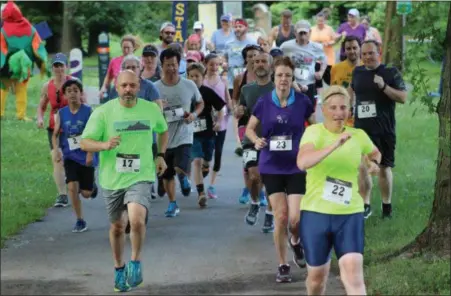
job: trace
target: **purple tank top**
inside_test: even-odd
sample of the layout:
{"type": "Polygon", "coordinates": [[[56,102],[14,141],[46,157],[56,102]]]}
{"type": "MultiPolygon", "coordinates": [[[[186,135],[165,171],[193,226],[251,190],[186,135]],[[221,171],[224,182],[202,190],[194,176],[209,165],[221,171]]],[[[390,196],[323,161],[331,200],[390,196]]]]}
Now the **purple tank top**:
{"type": "MultiPolygon", "coordinates": [[[[226,86],[222,79],[218,76],[218,82],[214,83],[209,82],[207,79],[208,78],[204,79],[203,85],[209,87],[214,90],[223,101],[226,102],[225,94],[226,88],[226,86]]],[[[220,130],[223,131],[227,129],[229,115],[227,105],[223,107],[224,115],[224,117],[221,123],[221,126],[220,130]]]]}

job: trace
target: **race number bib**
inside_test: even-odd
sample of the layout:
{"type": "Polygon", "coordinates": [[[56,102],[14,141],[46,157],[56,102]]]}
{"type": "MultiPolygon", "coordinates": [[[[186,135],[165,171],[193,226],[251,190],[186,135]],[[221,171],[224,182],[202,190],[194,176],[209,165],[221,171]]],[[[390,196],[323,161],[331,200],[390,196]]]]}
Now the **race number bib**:
{"type": "Polygon", "coordinates": [[[166,108],[164,112],[166,119],[167,122],[169,123],[182,120],[184,115],[184,111],[180,104],[176,106],[174,106],[166,108]]]}
{"type": "Polygon", "coordinates": [[[299,67],[301,68],[296,68],[294,74],[295,74],[295,78],[299,80],[304,80],[302,81],[308,80],[309,76],[309,69],[305,67],[299,67]]]}
{"type": "Polygon", "coordinates": [[[270,151],[291,151],[292,149],[292,137],[290,136],[284,135],[286,136],[275,136],[271,137],[270,142],[270,151]]]}
{"type": "Polygon", "coordinates": [[[193,125],[194,131],[195,133],[204,131],[208,128],[207,127],[206,119],[203,119],[199,118],[194,121],[193,120],[193,125]]]}
{"type": "Polygon", "coordinates": [[[257,161],[257,151],[252,149],[247,149],[243,151],[243,165],[245,166],[248,162],[253,161],[257,161]]]}
{"type": "Polygon", "coordinates": [[[323,194],[324,199],[337,204],[344,205],[349,205],[351,200],[352,194],[352,183],[329,177],[326,177],[326,181],[323,194]]]}
{"type": "Polygon", "coordinates": [[[122,173],[136,173],[140,171],[140,156],[137,154],[122,154],[118,153],[116,156],[116,168],[117,172],[122,173]]]}
{"type": "Polygon", "coordinates": [[[377,116],[377,112],[376,105],[374,101],[369,101],[365,102],[361,102],[360,106],[359,104],[358,107],[358,111],[357,109],[358,114],[358,118],[362,119],[363,118],[373,118],[377,116]]]}
{"type": "Polygon", "coordinates": [[[81,137],[80,135],[78,136],[69,137],[67,140],[68,140],[69,148],[72,152],[72,150],[80,149],[80,145],[81,137]]]}

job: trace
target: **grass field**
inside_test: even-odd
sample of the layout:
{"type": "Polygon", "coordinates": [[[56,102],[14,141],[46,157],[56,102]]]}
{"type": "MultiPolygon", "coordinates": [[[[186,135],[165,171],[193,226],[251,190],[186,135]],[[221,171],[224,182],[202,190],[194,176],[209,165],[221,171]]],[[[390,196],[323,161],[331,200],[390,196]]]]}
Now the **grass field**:
{"type": "MultiPolygon", "coordinates": [[[[426,294],[450,294],[449,282],[450,276],[449,261],[429,258],[397,259],[387,262],[380,262],[381,258],[409,243],[425,226],[430,213],[433,197],[433,190],[437,150],[438,121],[436,115],[427,113],[425,108],[416,103],[397,106],[398,141],[394,174],[395,182],[393,202],[394,210],[394,218],[390,221],[383,221],[380,217],[380,196],[377,185],[374,190],[372,202],[374,215],[367,221],[366,236],[365,270],[369,294],[389,295],[426,294]],[[419,108],[419,112],[412,118],[414,108],[419,108]]],[[[39,220],[45,215],[46,209],[52,206],[57,193],[53,181],[50,154],[48,146],[46,130],[38,130],[34,122],[26,123],[14,120],[15,106],[13,98],[10,94],[7,106],[6,120],[1,121],[1,242],[19,231],[28,224],[39,220]]],[[[29,94],[28,116],[35,117],[41,83],[40,77],[33,77],[30,83],[29,94]]],[[[431,79],[430,84],[431,90],[437,90],[440,65],[424,63],[431,79]]],[[[84,76],[85,83],[92,86],[99,85],[96,71],[88,71],[84,76]]],[[[120,50],[116,42],[112,42],[112,56],[118,55],[120,50]]],[[[98,60],[92,58],[85,60],[85,66],[96,66],[98,60]]]]}

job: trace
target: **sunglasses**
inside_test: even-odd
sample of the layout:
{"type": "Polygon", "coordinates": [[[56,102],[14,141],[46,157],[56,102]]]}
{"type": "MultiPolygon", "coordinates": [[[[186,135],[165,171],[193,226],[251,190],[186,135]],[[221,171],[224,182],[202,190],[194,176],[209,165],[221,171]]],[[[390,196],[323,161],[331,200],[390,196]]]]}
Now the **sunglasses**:
{"type": "Polygon", "coordinates": [[[173,31],[169,32],[165,31],[167,32],[162,32],[166,35],[175,35],[175,32],[171,32],[173,31]]]}
{"type": "Polygon", "coordinates": [[[56,100],[57,104],[60,104],[61,102],[61,94],[59,89],[56,93],[56,100]]]}

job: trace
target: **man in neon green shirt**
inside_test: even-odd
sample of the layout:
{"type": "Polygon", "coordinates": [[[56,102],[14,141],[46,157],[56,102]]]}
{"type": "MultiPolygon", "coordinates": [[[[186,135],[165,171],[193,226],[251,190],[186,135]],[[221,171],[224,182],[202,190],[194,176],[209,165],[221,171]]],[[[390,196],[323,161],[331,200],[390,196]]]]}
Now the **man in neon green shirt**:
{"type": "Polygon", "coordinates": [[[163,157],[168,143],[168,136],[166,120],[157,104],[136,98],[140,88],[139,78],[134,72],[126,70],[120,73],[117,80],[118,99],[111,100],[98,108],[93,112],[82,134],[81,148],[88,152],[100,152],[99,182],[102,188],[111,225],[110,232],[110,241],[115,262],[115,291],[125,292],[141,284],[143,280],[140,259],[140,254],[145,236],[145,222],[150,206],[151,194],[151,186],[155,179],[155,165],[152,150],[153,132],[158,133],[158,156],[155,161],[158,174],[162,175],[166,169],[166,164],[163,157]],[[131,245],[132,249],[131,260],[126,267],[123,261],[124,239],[126,222],[123,218],[124,210],[127,210],[131,226],[131,245]]]}

